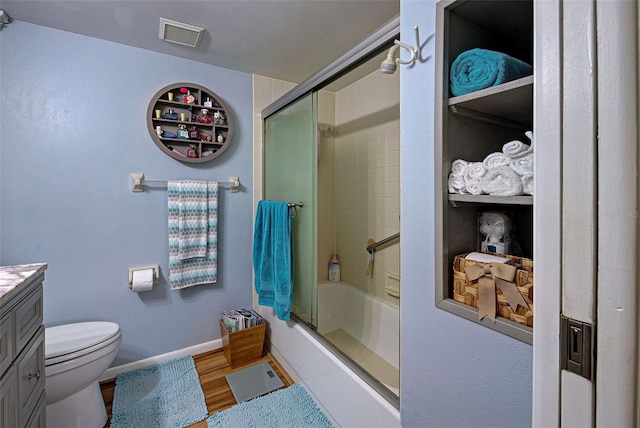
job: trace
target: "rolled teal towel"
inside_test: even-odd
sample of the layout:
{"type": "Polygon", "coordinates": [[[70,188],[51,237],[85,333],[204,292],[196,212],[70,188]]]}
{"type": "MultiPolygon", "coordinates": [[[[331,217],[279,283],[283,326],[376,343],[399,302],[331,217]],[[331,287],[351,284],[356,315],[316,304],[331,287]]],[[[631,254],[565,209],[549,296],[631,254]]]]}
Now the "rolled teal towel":
{"type": "Polygon", "coordinates": [[[506,82],[524,77],[532,74],[532,67],[528,64],[520,60],[503,53],[484,49],[475,48],[462,53],[456,58],[451,67],[450,74],[450,88],[453,95],[458,96],[499,85],[506,82]]]}

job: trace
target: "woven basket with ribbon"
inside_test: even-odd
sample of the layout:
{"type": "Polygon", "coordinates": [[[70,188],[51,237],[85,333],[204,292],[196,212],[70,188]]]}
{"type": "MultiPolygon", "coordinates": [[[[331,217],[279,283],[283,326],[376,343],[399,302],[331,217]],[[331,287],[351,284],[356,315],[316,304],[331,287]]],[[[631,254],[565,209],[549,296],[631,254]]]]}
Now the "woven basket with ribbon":
{"type": "Polygon", "coordinates": [[[468,253],[455,256],[453,266],[454,283],[453,288],[453,296],[454,300],[479,309],[479,320],[487,316],[494,321],[497,315],[533,328],[533,260],[514,256],[497,254],[497,256],[509,259],[509,263],[481,263],[474,260],[465,259],[468,253]]]}

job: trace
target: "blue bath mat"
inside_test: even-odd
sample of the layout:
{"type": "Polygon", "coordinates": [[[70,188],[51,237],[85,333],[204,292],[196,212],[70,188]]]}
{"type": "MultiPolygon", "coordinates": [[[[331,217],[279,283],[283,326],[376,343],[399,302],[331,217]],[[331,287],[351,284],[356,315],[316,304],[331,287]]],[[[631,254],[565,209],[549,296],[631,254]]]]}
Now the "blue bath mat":
{"type": "Polygon", "coordinates": [[[192,355],[162,364],[158,364],[117,375],[112,408],[111,428],[129,428],[133,427],[158,428],[170,428],[183,427],[200,421],[209,416],[199,378],[192,355]]]}
{"type": "Polygon", "coordinates": [[[298,384],[294,385],[236,405],[226,410],[215,413],[207,419],[207,428],[302,428],[333,428],[332,424],[328,418],[316,405],[303,386],[298,384]]]}

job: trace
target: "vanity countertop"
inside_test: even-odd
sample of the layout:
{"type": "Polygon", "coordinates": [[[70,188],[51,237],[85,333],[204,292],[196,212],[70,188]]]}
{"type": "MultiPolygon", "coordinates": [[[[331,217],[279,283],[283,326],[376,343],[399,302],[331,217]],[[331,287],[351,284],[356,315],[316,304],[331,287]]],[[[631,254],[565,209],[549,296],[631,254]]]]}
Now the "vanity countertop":
{"type": "Polygon", "coordinates": [[[0,266],[0,305],[3,304],[15,295],[20,292],[21,286],[30,283],[32,279],[36,277],[46,270],[48,264],[44,263],[34,263],[36,264],[31,264],[8,266],[0,266]]]}

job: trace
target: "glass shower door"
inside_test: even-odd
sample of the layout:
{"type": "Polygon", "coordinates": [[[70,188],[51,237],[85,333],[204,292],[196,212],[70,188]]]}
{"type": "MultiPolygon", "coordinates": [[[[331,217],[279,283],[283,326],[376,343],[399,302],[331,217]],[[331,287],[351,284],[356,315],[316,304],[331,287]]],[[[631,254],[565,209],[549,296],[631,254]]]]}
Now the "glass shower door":
{"type": "Polygon", "coordinates": [[[294,315],[314,328],[317,327],[317,225],[316,205],[317,197],[317,96],[314,92],[264,119],[264,199],[297,203],[302,202],[305,206],[296,209],[298,215],[292,220],[294,261],[293,310],[294,315]]]}

